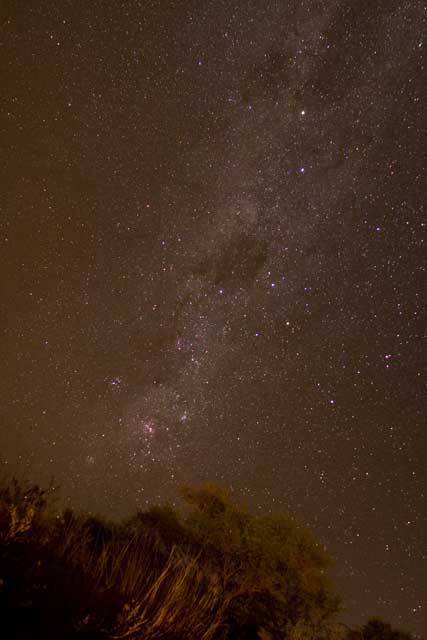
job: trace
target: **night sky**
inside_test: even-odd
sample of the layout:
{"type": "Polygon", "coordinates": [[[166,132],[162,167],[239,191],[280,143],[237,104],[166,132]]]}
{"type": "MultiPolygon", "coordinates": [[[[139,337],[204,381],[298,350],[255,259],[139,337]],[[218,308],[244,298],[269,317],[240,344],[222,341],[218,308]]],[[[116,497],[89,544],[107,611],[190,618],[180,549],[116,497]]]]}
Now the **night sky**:
{"type": "Polygon", "coordinates": [[[53,476],[70,505],[117,517],[176,496],[177,486],[212,481],[228,485],[257,512],[290,511],[323,541],[336,563],[334,575],[346,609],[342,619],[359,624],[372,614],[413,631],[426,632],[427,561],[425,370],[426,230],[423,209],[425,157],[425,2],[414,0],[127,0],[71,0],[27,2],[2,1],[0,37],[1,111],[0,197],[1,331],[0,387],[1,403],[0,457],[8,471],[44,484],[53,476]]]}

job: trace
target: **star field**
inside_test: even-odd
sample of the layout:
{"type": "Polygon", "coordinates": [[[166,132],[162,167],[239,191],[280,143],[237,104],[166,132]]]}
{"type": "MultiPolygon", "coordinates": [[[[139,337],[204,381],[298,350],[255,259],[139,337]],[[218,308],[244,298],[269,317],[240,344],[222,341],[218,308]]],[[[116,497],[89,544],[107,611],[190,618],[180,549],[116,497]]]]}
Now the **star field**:
{"type": "Polygon", "coordinates": [[[121,3],[46,0],[38,3],[5,3],[1,11],[1,193],[0,198],[1,458],[7,470],[45,484],[53,476],[62,488],[63,499],[75,506],[119,517],[158,501],[174,499],[178,486],[211,480],[228,485],[256,511],[288,510],[313,530],[337,563],[333,574],[345,608],[343,620],[358,624],[375,614],[415,632],[426,633],[426,361],[425,128],[425,4],[416,0],[361,2],[185,0],[179,3],[150,0],[121,3]]]}

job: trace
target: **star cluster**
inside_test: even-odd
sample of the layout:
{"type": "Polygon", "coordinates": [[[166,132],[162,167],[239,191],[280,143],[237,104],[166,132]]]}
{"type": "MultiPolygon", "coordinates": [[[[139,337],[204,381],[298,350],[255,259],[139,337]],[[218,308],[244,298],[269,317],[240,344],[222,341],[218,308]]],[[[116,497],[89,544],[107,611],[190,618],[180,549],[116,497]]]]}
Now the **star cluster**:
{"type": "Polygon", "coordinates": [[[424,38],[427,10],[421,1],[379,0],[373,3],[216,0],[93,2],[5,3],[0,35],[3,96],[0,109],[2,135],[0,216],[2,397],[3,427],[0,431],[2,459],[7,469],[42,483],[54,476],[71,505],[118,516],[175,496],[178,485],[211,480],[227,484],[256,511],[289,510],[316,532],[336,562],[335,577],[345,605],[344,620],[359,623],[372,614],[425,634],[426,551],[425,392],[425,163],[421,142],[425,128],[424,38]]]}

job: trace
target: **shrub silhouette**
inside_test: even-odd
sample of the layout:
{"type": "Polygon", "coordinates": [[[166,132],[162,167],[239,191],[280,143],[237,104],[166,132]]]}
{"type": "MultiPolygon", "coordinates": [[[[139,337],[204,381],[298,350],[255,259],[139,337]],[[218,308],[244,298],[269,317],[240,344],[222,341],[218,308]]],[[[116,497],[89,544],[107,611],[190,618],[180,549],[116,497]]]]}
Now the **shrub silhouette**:
{"type": "Polygon", "coordinates": [[[0,485],[0,606],[2,637],[39,640],[82,638],[92,639],[190,640],[276,640],[340,640],[354,636],[364,640],[411,640],[411,635],[393,631],[386,623],[372,619],[361,630],[348,632],[336,622],[338,600],[326,573],[329,561],[324,550],[307,531],[285,514],[254,516],[243,506],[233,502],[229,490],[213,485],[182,489],[184,504],[181,511],[167,505],[157,506],[115,524],[99,517],[76,513],[69,509],[57,514],[50,509],[51,493],[33,485],[22,485],[14,480],[0,485]]]}

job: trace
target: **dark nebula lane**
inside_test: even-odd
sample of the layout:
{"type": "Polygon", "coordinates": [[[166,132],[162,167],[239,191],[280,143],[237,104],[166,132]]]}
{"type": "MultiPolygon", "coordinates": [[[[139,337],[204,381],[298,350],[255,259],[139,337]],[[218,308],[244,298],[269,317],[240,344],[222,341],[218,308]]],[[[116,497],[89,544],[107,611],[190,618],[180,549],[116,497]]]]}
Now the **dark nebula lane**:
{"type": "Polygon", "coordinates": [[[119,517],[158,501],[173,499],[179,486],[210,480],[227,484],[256,511],[288,510],[314,530],[336,562],[335,578],[345,606],[343,620],[358,624],[374,614],[415,632],[426,633],[426,378],[425,119],[425,3],[416,0],[357,2],[203,0],[121,2],[45,1],[36,3],[5,2],[1,10],[1,191],[0,196],[1,458],[7,470],[41,483],[55,477],[66,501],[77,507],[119,517]]]}

